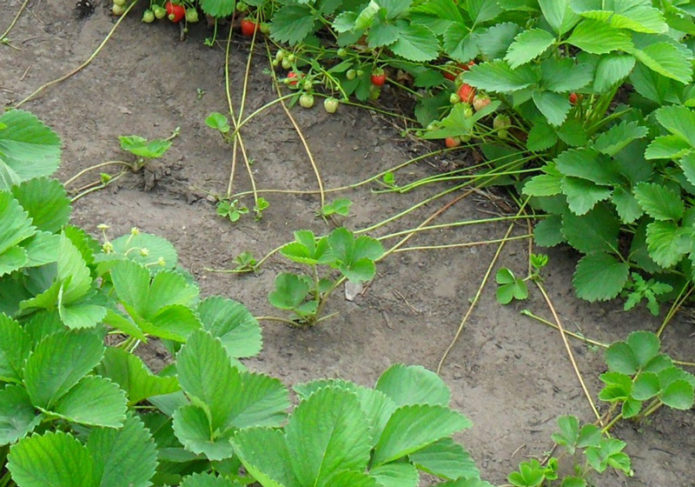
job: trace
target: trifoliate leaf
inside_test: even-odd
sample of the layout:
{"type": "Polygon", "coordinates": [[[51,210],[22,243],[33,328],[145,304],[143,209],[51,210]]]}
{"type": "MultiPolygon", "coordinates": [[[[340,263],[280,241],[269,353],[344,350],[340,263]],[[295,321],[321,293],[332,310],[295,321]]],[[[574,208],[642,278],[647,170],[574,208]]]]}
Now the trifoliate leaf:
{"type": "Polygon", "coordinates": [[[204,13],[216,18],[223,18],[229,16],[234,10],[236,4],[236,0],[201,0],[200,5],[204,13]]]}

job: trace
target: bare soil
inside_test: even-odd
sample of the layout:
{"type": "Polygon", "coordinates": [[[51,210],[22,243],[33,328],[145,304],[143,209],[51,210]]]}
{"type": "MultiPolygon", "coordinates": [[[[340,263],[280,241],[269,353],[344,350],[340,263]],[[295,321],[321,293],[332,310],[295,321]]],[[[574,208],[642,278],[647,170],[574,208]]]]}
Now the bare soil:
{"type": "MultiPolygon", "coordinates": [[[[202,45],[209,32],[204,25],[196,25],[185,42],[180,42],[178,27],[164,22],[148,25],[140,23],[138,8],[122,24],[100,54],[88,67],[24,105],[60,133],[64,145],[63,164],[57,176],[63,181],[90,165],[126,157],[119,149],[117,135],[136,134],[149,138],[166,137],[178,126],[182,132],[162,161],[75,202],[73,221],[98,236],[97,224],[111,224],[110,236],[122,235],[134,226],[169,238],[177,247],[182,264],[197,277],[204,294],[221,294],[241,301],[257,316],[280,314],[266,302],[276,274],[293,267],[275,256],[255,275],[222,274],[205,270],[231,268],[236,254],[248,250],[258,257],[292,239],[293,230],[307,228],[323,234],[331,227],[314,215],[321,205],[317,194],[266,193],[271,206],[259,223],[248,215],[234,225],[217,216],[207,194],[225,194],[230,172],[232,148],[203,123],[210,111],[226,112],[223,50],[202,45]]],[[[465,248],[395,253],[379,265],[377,278],[351,303],[339,290],[326,310],[339,315],[311,329],[296,329],[274,321],[263,321],[264,350],[247,365],[279,377],[288,385],[320,377],[342,377],[370,386],[388,365],[399,362],[436,368],[478,288],[497,247],[488,245],[465,248]]],[[[499,485],[521,460],[547,452],[557,416],[570,413],[590,422],[593,418],[558,332],[521,315],[522,308],[551,319],[549,308],[534,288],[528,301],[503,307],[496,303],[493,283],[488,285],[442,369],[441,375],[452,390],[452,405],[473,419],[474,427],[460,436],[479,464],[484,478],[499,485]]],[[[12,46],[0,45],[0,105],[11,106],[41,85],[70,71],[87,59],[114,25],[107,3],[97,0],[94,14],[78,20],[65,0],[32,0],[9,36],[12,46]]],[[[366,110],[342,105],[334,117],[318,106],[312,110],[292,109],[317,163],[326,188],[352,184],[405,161],[421,150],[399,136],[398,121],[390,123],[366,110]]],[[[597,480],[599,486],[689,487],[694,485],[695,413],[663,410],[647,424],[621,426],[615,434],[628,442],[627,452],[633,457],[635,477],[628,479],[611,474],[597,480]]],[[[253,160],[252,172],[259,189],[317,190],[316,178],[297,134],[283,110],[277,105],[256,117],[242,130],[246,149],[253,160]]],[[[657,330],[660,321],[643,311],[624,313],[619,303],[591,304],[576,299],[570,281],[577,256],[564,249],[552,249],[545,282],[553,304],[567,329],[610,344],[637,329],[657,330]]],[[[328,201],[339,195],[354,200],[352,215],[341,223],[355,230],[372,225],[448,187],[428,186],[407,194],[374,194],[368,184],[356,190],[327,194],[328,201]]],[[[502,238],[509,223],[492,223],[425,232],[409,241],[407,246],[479,241],[502,238]]],[[[495,199],[475,193],[447,210],[435,223],[491,218],[505,209],[495,199]]],[[[246,96],[246,115],[276,98],[262,50],[257,51],[246,96]]],[[[594,400],[600,388],[598,376],[604,369],[601,350],[574,340],[571,346],[594,400]]],[[[679,316],[664,332],[664,349],[678,358],[693,358],[693,323],[679,316]]],[[[231,94],[238,107],[249,41],[235,36],[231,58],[231,94]]],[[[416,226],[458,194],[453,194],[426,205],[391,225],[371,232],[375,236],[416,226]]],[[[505,246],[498,263],[525,274],[529,244],[520,239],[505,246]]],[[[435,173],[445,161],[440,158],[422,161],[397,173],[399,183],[435,173]]],[[[2,0],[0,30],[4,30],[22,1],[2,0]]],[[[233,191],[250,190],[249,177],[239,159],[233,191]]],[[[159,350],[145,350],[151,366],[159,368],[167,357],[159,350]]],[[[513,235],[527,234],[526,224],[519,224],[513,235]]],[[[446,157],[452,163],[463,157],[455,153],[446,157]]],[[[252,207],[248,195],[242,201],[252,207]]]]}

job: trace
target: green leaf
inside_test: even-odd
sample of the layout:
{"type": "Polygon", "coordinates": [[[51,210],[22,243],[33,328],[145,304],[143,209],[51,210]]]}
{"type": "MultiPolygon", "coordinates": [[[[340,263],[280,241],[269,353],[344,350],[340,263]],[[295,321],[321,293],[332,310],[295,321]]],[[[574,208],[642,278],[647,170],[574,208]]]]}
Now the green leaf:
{"type": "Polygon", "coordinates": [[[561,36],[571,29],[581,18],[571,10],[569,6],[569,0],[539,0],[538,2],[543,15],[548,23],[557,34],[561,36]]]}
{"type": "Polygon", "coordinates": [[[415,466],[409,463],[392,463],[379,466],[370,470],[370,476],[376,479],[379,485],[385,487],[417,487],[419,480],[418,472],[415,466]]]}
{"type": "Polygon", "coordinates": [[[532,70],[528,67],[524,67],[514,70],[504,61],[500,60],[479,64],[474,66],[463,75],[465,82],[477,88],[483,89],[492,92],[512,92],[527,88],[536,82],[536,77],[532,70]]]}
{"type": "Polygon", "coordinates": [[[373,278],[375,271],[374,261],[382,256],[384,252],[383,246],[378,240],[365,236],[355,237],[350,231],[344,228],[337,228],[331,232],[328,237],[330,249],[330,254],[336,261],[331,265],[337,268],[351,281],[356,282],[367,281],[373,278]]]}
{"type": "Polygon", "coordinates": [[[12,193],[17,200],[31,218],[32,224],[40,230],[55,233],[68,223],[71,211],[70,201],[62,184],[56,180],[45,178],[36,178],[22,183],[12,188],[12,193]]]}
{"type": "Polygon", "coordinates": [[[90,371],[99,363],[104,352],[104,346],[100,338],[96,334],[87,332],[57,332],[43,339],[28,357],[24,370],[24,382],[28,393],[34,405],[48,410],[90,371]],[[65,359],[70,356],[70,360],[65,359]]]}
{"type": "Polygon", "coordinates": [[[471,423],[466,417],[459,413],[439,405],[407,405],[399,408],[392,414],[374,450],[372,464],[376,466],[385,464],[416,452],[421,449],[456,432],[470,427],[471,423]]]}
{"type": "Polygon", "coordinates": [[[463,23],[452,23],[447,29],[443,36],[443,47],[448,56],[459,62],[467,62],[476,57],[479,53],[479,48],[472,33],[468,32],[463,23]]]}
{"type": "Polygon", "coordinates": [[[269,303],[278,308],[291,310],[295,309],[303,303],[309,292],[310,288],[305,279],[297,275],[289,273],[280,273],[275,280],[275,290],[268,294],[269,303]]]}
{"type": "MultiPolygon", "coordinates": [[[[510,22],[501,22],[493,25],[481,32],[476,32],[475,35],[476,44],[484,59],[495,60],[503,57],[506,53],[520,29],[517,24],[510,22]]],[[[468,27],[464,27],[466,32],[468,27]]]]}
{"type": "Polygon", "coordinates": [[[410,61],[426,61],[434,59],[439,55],[439,44],[437,38],[430,29],[422,25],[418,25],[414,23],[399,25],[396,42],[388,47],[393,53],[410,61]]]}
{"type": "Polygon", "coordinates": [[[624,121],[619,124],[616,124],[606,131],[600,134],[595,141],[594,148],[600,152],[609,156],[613,156],[619,152],[628,145],[635,140],[643,138],[647,136],[649,131],[646,127],[642,126],[636,121],[630,122],[624,121]]]}
{"type": "Polygon", "coordinates": [[[162,237],[141,232],[134,235],[132,233],[124,235],[115,239],[111,242],[113,246],[114,254],[133,261],[154,270],[154,272],[163,269],[174,269],[177,264],[177,253],[173,245],[169,241],[162,237]],[[145,253],[141,252],[142,249],[147,249],[145,253]]]}
{"type": "Polygon", "coordinates": [[[551,434],[552,440],[558,444],[565,447],[570,455],[573,455],[577,446],[579,435],[579,420],[574,416],[565,415],[558,418],[557,422],[560,432],[551,434]]]}
{"type": "Polygon", "coordinates": [[[30,433],[37,426],[41,423],[42,415],[34,409],[23,385],[7,385],[0,390],[0,446],[13,443],[30,433]]]}
{"type": "Polygon", "coordinates": [[[562,189],[562,182],[563,178],[553,168],[553,172],[548,174],[543,174],[532,177],[525,182],[523,189],[523,193],[530,196],[536,196],[540,197],[549,196],[553,196],[561,193],[562,189]]]}
{"type": "Polygon", "coordinates": [[[378,380],[375,389],[384,393],[398,406],[418,404],[428,404],[448,406],[450,399],[450,392],[448,387],[438,375],[420,366],[408,366],[400,364],[395,364],[385,371],[378,380]]]}
{"type": "Polygon", "coordinates": [[[670,220],[675,221],[679,221],[682,217],[684,213],[684,204],[679,193],[668,187],[655,183],[642,182],[636,185],[634,189],[634,195],[640,205],[648,215],[657,220],[666,221],[670,220]]]}
{"type": "Polygon", "coordinates": [[[642,63],[650,69],[663,76],[680,82],[686,84],[692,82],[692,69],[691,62],[680,49],[669,42],[656,42],[640,49],[632,49],[630,52],[642,63]]]}
{"type": "Polygon", "coordinates": [[[154,475],[157,464],[157,448],[151,434],[140,419],[134,415],[129,415],[121,429],[117,430],[101,428],[93,429],[89,435],[86,445],[94,460],[95,470],[101,479],[99,487],[147,487],[151,485],[150,480],[154,475]]]}
{"type": "Polygon", "coordinates": [[[279,380],[266,375],[247,372],[242,372],[240,388],[233,392],[235,399],[225,423],[239,429],[252,426],[279,426],[286,420],[285,412],[290,405],[288,391],[279,380]]]}
{"type": "Polygon", "coordinates": [[[108,347],[102,361],[96,369],[99,374],[110,379],[116,383],[126,392],[128,399],[128,404],[132,406],[152,396],[167,394],[180,390],[177,377],[160,377],[152,374],[143,361],[139,357],[119,348],[108,347]]]}
{"type": "Polygon", "coordinates": [[[326,262],[326,252],[328,248],[328,242],[326,238],[317,239],[312,231],[306,230],[294,231],[295,241],[285,245],[280,249],[280,253],[289,259],[299,263],[312,265],[321,262],[326,262]]]}
{"type": "Polygon", "coordinates": [[[277,10],[273,15],[271,21],[271,36],[273,40],[291,45],[295,45],[301,42],[314,30],[315,20],[314,16],[310,8],[306,5],[285,5],[277,10]]]}
{"type": "Polygon", "coordinates": [[[512,485],[522,487],[539,487],[545,479],[546,468],[540,465],[539,461],[535,459],[519,463],[519,470],[508,475],[508,480],[512,485]]]}
{"type": "Polygon", "coordinates": [[[614,185],[623,182],[620,174],[613,161],[603,157],[593,149],[587,148],[570,149],[561,153],[555,160],[557,170],[564,175],[587,180],[595,183],[599,185],[614,185]]]}
{"type": "Polygon", "coordinates": [[[71,304],[82,298],[88,293],[92,286],[92,278],[89,270],[80,252],[68,237],[63,234],[60,242],[58,259],[57,264],[57,280],[62,283],[61,290],[63,304],[71,304]]]}
{"type": "Polygon", "coordinates": [[[695,184],[695,153],[690,153],[681,158],[678,162],[687,180],[691,184],[695,184]]]}
{"type": "Polygon", "coordinates": [[[695,148],[695,112],[688,108],[683,106],[664,106],[655,111],[656,118],[662,126],[672,134],[687,142],[691,147],[695,148]]]}
{"type": "Polygon", "coordinates": [[[607,300],[615,298],[624,287],[629,276],[629,265],[624,262],[620,262],[610,255],[603,253],[584,256],[577,265],[572,281],[577,294],[581,298],[591,302],[598,300],[607,300]]]}
{"type": "Polygon", "coordinates": [[[655,221],[647,224],[647,233],[646,238],[647,246],[650,258],[659,265],[665,268],[671,267],[677,264],[692,248],[693,238],[689,231],[678,226],[675,223],[666,221],[655,221]]]}
{"type": "Polygon", "coordinates": [[[620,225],[618,220],[605,206],[599,205],[585,215],[579,216],[569,212],[563,215],[563,222],[562,231],[569,244],[576,249],[583,253],[607,252],[612,254],[618,247],[618,236],[620,225]]]}
{"type": "Polygon", "coordinates": [[[122,426],[125,419],[126,407],[126,397],[124,391],[116,384],[107,379],[96,376],[89,376],[83,378],[64,395],[50,409],[50,413],[75,423],[113,428],[118,428],[122,426]]]}
{"type": "MultiPolygon", "coordinates": [[[[527,146],[528,150],[535,152],[543,151],[552,147],[557,143],[558,139],[554,129],[543,120],[535,123],[529,131],[527,139],[527,146]]],[[[558,192],[559,194],[559,178],[558,181],[558,192]]]]}
{"type": "Polygon", "coordinates": [[[688,410],[693,407],[694,397],[694,389],[692,384],[685,380],[676,380],[664,388],[659,397],[663,403],[672,408],[682,410],[688,410]]]}
{"type": "Polygon", "coordinates": [[[644,367],[656,357],[657,357],[661,345],[659,337],[653,333],[645,331],[637,331],[631,333],[627,338],[626,342],[632,351],[640,368],[644,367]]]}
{"type": "Polygon", "coordinates": [[[547,31],[537,28],[524,30],[515,37],[513,42],[510,46],[504,59],[508,62],[509,66],[513,69],[530,61],[537,57],[547,50],[555,41],[555,37],[547,31]]]}
{"type": "Polygon", "coordinates": [[[657,395],[660,391],[660,385],[658,376],[654,373],[650,372],[645,372],[638,375],[634,383],[632,393],[632,397],[640,401],[646,401],[657,395]]]}
{"type": "Polygon", "coordinates": [[[605,360],[610,370],[622,374],[632,375],[637,372],[640,366],[639,362],[632,348],[625,342],[615,342],[605,351],[605,360]]]}
{"type": "Polygon", "coordinates": [[[234,10],[236,4],[236,0],[200,0],[200,5],[203,11],[207,14],[217,18],[221,18],[229,16],[234,10]]]}
{"type": "Polygon", "coordinates": [[[245,306],[238,302],[224,297],[212,296],[201,302],[197,311],[204,328],[214,336],[220,338],[229,356],[235,358],[256,356],[260,351],[262,346],[262,339],[260,327],[257,321],[245,306]]]}
{"type": "Polygon", "coordinates": [[[611,88],[625,79],[630,74],[634,67],[636,60],[634,56],[621,54],[609,54],[601,57],[597,65],[594,79],[593,88],[596,92],[601,93],[607,92],[611,88]]]}
{"type": "Polygon", "coordinates": [[[121,301],[132,307],[139,314],[144,314],[147,305],[147,301],[149,293],[150,275],[149,271],[143,266],[135,262],[128,260],[115,262],[111,269],[111,277],[115,291],[121,301]]]}
{"type": "Polygon", "coordinates": [[[205,120],[206,125],[211,128],[218,130],[220,133],[224,134],[228,133],[231,129],[228,120],[226,116],[218,112],[211,112],[205,120]]]}
{"type": "Polygon", "coordinates": [[[292,469],[291,457],[282,431],[268,428],[251,428],[240,430],[233,438],[234,449],[247,471],[265,487],[299,487],[301,483],[298,482],[292,469]]]}
{"type": "Polygon", "coordinates": [[[122,149],[136,156],[149,159],[160,158],[166,153],[171,146],[172,142],[170,140],[160,139],[154,139],[150,141],[142,137],[135,135],[129,136],[119,136],[120,145],[122,149]]]}
{"type": "Polygon", "coordinates": [[[690,144],[676,135],[668,135],[654,138],[646,149],[644,156],[646,160],[661,159],[676,159],[689,154],[693,150],[690,144]]]}
{"type": "Polygon", "coordinates": [[[554,58],[548,58],[541,63],[542,81],[543,86],[548,90],[563,94],[583,88],[592,81],[594,73],[593,66],[587,63],[575,63],[572,59],[562,58],[558,59],[554,58]]]}
{"type": "Polygon", "coordinates": [[[546,118],[551,125],[558,126],[564,122],[571,107],[568,97],[558,93],[543,91],[535,91],[532,96],[534,103],[538,109],[546,118]]]}
{"type": "Polygon", "coordinates": [[[19,323],[0,312],[0,382],[13,382],[17,383],[21,381],[24,362],[32,349],[32,341],[30,336],[26,331],[19,323]]]}
{"type": "Polygon", "coordinates": [[[60,241],[60,235],[39,231],[33,236],[21,243],[21,245],[26,252],[27,260],[24,267],[37,267],[56,262],[58,258],[60,241]]]}
{"type": "Polygon", "coordinates": [[[186,449],[196,454],[202,454],[210,460],[224,460],[233,456],[234,450],[230,440],[232,430],[221,432],[213,428],[203,407],[192,405],[187,405],[178,408],[173,414],[172,419],[173,429],[176,437],[186,449]]]}
{"type": "Polygon", "coordinates": [[[161,271],[155,275],[151,283],[142,312],[144,316],[150,317],[156,314],[164,307],[173,305],[192,306],[198,299],[199,290],[195,284],[191,284],[182,274],[172,271],[161,271]]]}
{"type": "Polygon", "coordinates": [[[466,10],[472,21],[476,24],[478,24],[489,21],[494,19],[504,11],[496,2],[490,2],[486,0],[469,0],[466,4],[466,10]]]}
{"type": "Polygon", "coordinates": [[[666,33],[668,27],[663,16],[659,10],[651,6],[651,2],[645,2],[640,0],[623,2],[608,2],[608,6],[603,6],[607,3],[595,0],[583,1],[571,0],[573,10],[585,17],[605,22],[614,27],[645,33],[666,33]]]}
{"type": "Polygon", "coordinates": [[[631,192],[621,186],[619,186],[614,189],[611,199],[622,222],[626,224],[630,224],[634,222],[645,213],[644,212],[636,199],[631,192]]]}
{"type": "Polygon", "coordinates": [[[62,432],[48,432],[42,435],[34,435],[22,440],[11,448],[8,457],[7,467],[14,481],[21,487],[44,487],[48,486],[63,487],[99,487],[99,481],[95,474],[94,462],[85,446],[72,436],[62,432]]]}
{"type": "Polygon", "coordinates": [[[562,218],[558,215],[551,215],[537,223],[534,228],[534,238],[537,245],[545,247],[552,247],[565,241],[565,238],[562,232],[562,218]]]}
{"type": "Polygon", "coordinates": [[[316,392],[297,406],[286,428],[286,440],[293,469],[301,485],[316,485],[327,479],[332,475],[342,470],[364,470],[368,464],[370,446],[368,440],[369,436],[367,422],[356,395],[340,388],[326,387],[316,392]]]}
{"type": "Polygon", "coordinates": [[[239,400],[237,396],[241,390],[241,379],[239,370],[234,367],[220,340],[214,337],[207,332],[200,330],[191,334],[186,342],[177,355],[177,372],[181,387],[195,404],[200,404],[204,405],[209,414],[210,424],[212,432],[227,426],[227,420],[235,402],[239,400]]]}
{"type": "Polygon", "coordinates": [[[21,207],[16,199],[8,192],[0,191],[0,221],[4,222],[0,229],[0,256],[24,240],[30,237],[36,233],[36,228],[32,226],[28,213],[21,207]]]}
{"type": "Polygon", "coordinates": [[[33,178],[49,176],[58,168],[61,153],[59,137],[31,113],[21,110],[11,110],[4,113],[0,118],[0,124],[6,127],[0,131],[0,190],[7,190],[12,186],[33,178]]]}
{"type": "Polygon", "coordinates": [[[633,44],[629,34],[624,31],[595,20],[585,19],[577,25],[570,36],[567,40],[568,43],[592,54],[606,54],[617,50],[628,51],[633,48],[633,44]]]}
{"type": "Polygon", "coordinates": [[[572,177],[564,177],[561,184],[563,192],[566,195],[569,209],[576,215],[584,215],[593,208],[597,203],[606,199],[610,198],[611,194],[610,188],[599,186],[590,181],[572,177]]]}
{"type": "Polygon", "coordinates": [[[449,438],[445,438],[417,451],[409,456],[410,461],[414,464],[421,470],[438,477],[453,480],[459,478],[479,478],[480,474],[475,462],[467,451],[459,444],[449,438]]]}

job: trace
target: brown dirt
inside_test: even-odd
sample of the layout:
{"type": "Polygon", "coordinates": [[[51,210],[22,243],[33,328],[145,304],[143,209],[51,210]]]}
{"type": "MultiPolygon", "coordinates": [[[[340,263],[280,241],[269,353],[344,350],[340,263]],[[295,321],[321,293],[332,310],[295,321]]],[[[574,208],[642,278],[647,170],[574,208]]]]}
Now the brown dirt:
{"type": "MultiPolygon", "coordinates": [[[[165,236],[176,245],[182,262],[198,278],[204,294],[220,294],[240,300],[256,315],[279,314],[266,303],[275,275],[291,266],[272,257],[259,274],[239,276],[207,272],[205,268],[229,268],[238,252],[251,249],[257,257],[292,239],[292,231],[308,227],[321,234],[330,228],[314,215],[320,204],[317,195],[266,194],[271,206],[260,223],[247,216],[237,226],[218,218],[205,193],[225,193],[232,152],[204,122],[207,113],[226,110],[222,50],[204,47],[205,26],[196,26],[187,42],[180,42],[178,28],[164,22],[149,26],[140,23],[137,9],[120,27],[97,59],[80,73],[24,105],[60,133],[64,146],[61,180],[93,164],[122,157],[116,136],[126,134],[164,138],[180,125],[182,133],[162,162],[144,174],[130,175],[109,188],[75,202],[73,221],[96,235],[96,224],[110,223],[112,237],[126,232],[133,226],[165,236]]],[[[462,249],[406,252],[393,255],[378,266],[378,276],[363,295],[349,303],[338,292],[327,309],[340,315],[307,331],[264,320],[264,351],[249,363],[251,367],[280,377],[287,385],[323,376],[342,377],[370,385],[387,366],[400,361],[434,368],[453,337],[495,251],[494,245],[462,249]]],[[[488,286],[441,372],[453,392],[453,405],[473,419],[474,427],[460,436],[478,462],[485,478],[499,485],[520,460],[545,453],[558,416],[572,413],[586,420],[593,419],[558,333],[518,314],[524,307],[549,318],[549,310],[535,289],[527,302],[504,307],[495,303],[493,286],[488,286]]],[[[102,2],[87,19],[75,20],[70,3],[61,0],[32,0],[9,37],[13,46],[0,45],[0,104],[11,105],[44,83],[72,70],[89,56],[115,23],[102,2]]],[[[320,108],[292,111],[309,142],[327,188],[356,182],[413,157],[397,130],[366,111],[342,105],[337,116],[329,116],[320,108]]],[[[610,474],[598,480],[598,486],[691,486],[695,449],[694,412],[660,411],[649,424],[622,427],[615,433],[628,442],[627,452],[633,457],[635,476],[629,480],[610,474]]],[[[277,105],[252,121],[243,132],[259,189],[316,189],[316,180],[297,135],[282,110],[277,105]]],[[[656,329],[660,321],[643,312],[624,314],[618,304],[588,304],[575,299],[570,282],[575,256],[564,250],[551,250],[545,285],[566,327],[607,343],[638,329],[656,329]]],[[[353,214],[343,223],[354,230],[373,224],[444,188],[440,185],[403,195],[373,194],[368,187],[340,194],[354,200],[353,214]]],[[[426,233],[410,241],[410,246],[502,238],[507,224],[486,224],[426,233]]],[[[276,98],[262,55],[257,55],[247,95],[247,113],[276,98]]],[[[594,398],[598,393],[603,365],[601,352],[574,340],[571,345],[594,398]]],[[[487,199],[475,194],[457,204],[436,222],[485,218],[498,209],[487,199]]],[[[666,328],[665,349],[677,357],[692,357],[692,324],[682,317],[666,328]]],[[[232,54],[232,92],[237,104],[249,43],[236,38],[232,54]]],[[[499,261],[519,273],[525,273],[527,245],[517,241],[506,246],[499,261]]],[[[388,227],[392,231],[414,227],[448,200],[444,197],[388,227]]],[[[401,182],[434,173],[430,164],[420,163],[397,174],[401,182]]],[[[20,0],[4,0],[0,25],[2,31],[19,7],[20,0]]],[[[239,167],[234,190],[249,189],[247,173],[239,167]]],[[[164,358],[152,352],[152,365],[164,358]]],[[[522,224],[515,234],[526,233],[522,224]]]]}

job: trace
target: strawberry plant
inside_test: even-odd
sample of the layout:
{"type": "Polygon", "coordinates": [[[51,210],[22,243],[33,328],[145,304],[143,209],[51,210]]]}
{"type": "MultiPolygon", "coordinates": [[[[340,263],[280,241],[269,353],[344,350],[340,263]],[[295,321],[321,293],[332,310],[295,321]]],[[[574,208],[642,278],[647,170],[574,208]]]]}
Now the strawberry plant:
{"type": "Polygon", "coordinates": [[[355,237],[353,233],[344,228],[337,228],[328,235],[318,238],[309,229],[294,232],[295,240],[281,248],[280,253],[291,261],[309,266],[310,270],[309,274],[282,273],[277,276],[275,283],[275,290],[269,294],[269,302],[277,308],[294,312],[295,317],[294,323],[304,326],[312,326],[321,320],[321,313],[329,296],[345,279],[357,283],[371,280],[375,274],[375,261],[384,254],[383,246],[375,239],[365,236],[355,237]],[[331,277],[331,272],[321,273],[321,269],[337,271],[338,277],[331,277]]]}
{"type": "Polygon", "coordinates": [[[599,376],[605,385],[598,398],[613,404],[614,408],[620,407],[620,417],[627,419],[643,419],[665,405],[674,409],[687,410],[693,406],[694,399],[695,377],[674,364],[669,356],[660,352],[660,341],[657,336],[649,332],[640,331],[631,333],[624,342],[616,342],[607,349],[605,356],[609,371],[599,376]]]}
{"type": "MultiPolygon", "coordinates": [[[[420,471],[440,478],[443,485],[486,486],[468,452],[450,437],[471,425],[467,417],[449,408],[450,391],[438,375],[416,366],[394,365],[383,374],[373,389],[338,380],[320,380],[295,387],[300,402],[289,415],[290,393],[278,379],[249,371],[238,359],[258,354],[262,345],[258,323],[240,303],[218,296],[201,298],[194,278],[178,266],[176,250],[167,240],[132,229],[129,234],[113,239],[107,238],[108,225],[99,225],[104,240],[101,244],[77,227],[69,226],[70,206],[62,184],[48,178],[59,165],[60,142],[57,136],[28,112],[12,111],[0,117],[0,163],[3,173],[0,201],[0,356],[0,482],[5,486],[97,487],[105,485],[158,486],[327,485],[418,486],[420,471]],[[172,352],[172,364],[155,375],[135,353],[139,343],[158,337],[172,352]]],[[[300,263],[319,258],[318,246],[327,252],[320,260],[340,270],[341,274],[355,280],[371,278],[382,250],[377,241],[339,229],[319,240],[298,231],[298,241],[282,250],[300,263]]],[[[255,265],[251,256],[244,256],[245,265],[255,265]]]]}

